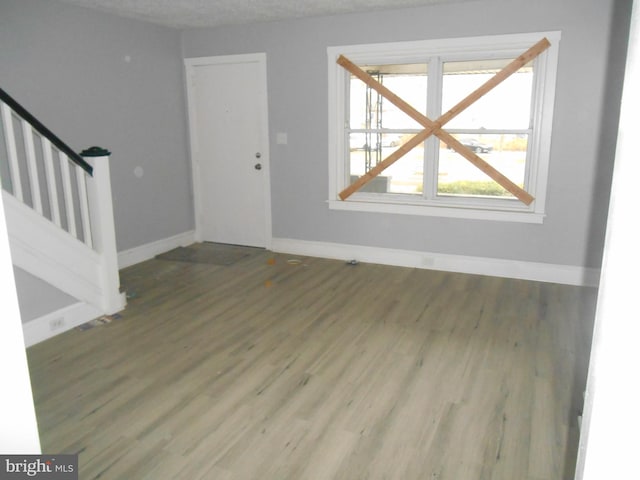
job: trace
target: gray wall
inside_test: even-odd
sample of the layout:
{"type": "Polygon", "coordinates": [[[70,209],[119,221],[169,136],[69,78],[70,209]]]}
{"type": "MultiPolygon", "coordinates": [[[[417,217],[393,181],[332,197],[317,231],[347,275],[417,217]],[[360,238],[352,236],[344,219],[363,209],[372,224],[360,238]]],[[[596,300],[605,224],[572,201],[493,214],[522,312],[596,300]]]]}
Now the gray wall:
{"type": "Polygon", "coordinates": [[[626,41],[624,12],[630,2],[617,2],[622,14],[614,15],[612,0],[514,1],[506,2],[489,0],[461,5],[441,5],[380,13],[358,14],[241,26],[183,31],[183,53],[185,57],[261,52],[267,52],[272,175],[273,230],[275,237],[331,242],[590,267],[600,266],[616,132],[620,84],[626,41]],[[326,203],[328,190],[327,87],[326,46],[337,45],[537,31],[562,30],[546,219],[543,225],[518,224],[499,222],[336,211],[329,210],[326,203]],[[288,132],[288,145],[276,145],[275,132],[288,132]],[[612,30],[615,44],[610,46],[612,30]]]}
{"type": "Polygon", "coordinates": [[[271,142],[273,227],[275,237],[331,242],[592,267],[600,265],[615,140],[630,1],[603,0],[543,0],[536,2],[488,0],[459,5],[442,5],[413,9],[186,31],[182,32],[59,3],[52,0],[1,0],[0,5],[0,84],[77,150],[96,144],[113,150],[112,171],[118,249],[122,251],[193,229],[193,215],[186,129],[182,57],[202,56],[267,51],[271,142]],[[562,33],[547,215],[543,225],[366,213],[330,211],[327,206],[327,92],[326,47],[332,45],[561,29],[562,33]],[[275,132],[288,132],[289,145],[276,145],[275,132]],[[133,175],[134,167],[143,166],[145,174],[140,180],[133,175]]]}
{"type": "Polygon", "coordinates": [[[111,172],[118,251],[124,250],[188,231],[194,227],[189,162],[179,31],[47,0],[1,0],[0,5],[0,85],[74,149],[81,150],[95,144],[112,150],[111,172]],[[141,166],[145,172],[141,179],[134,175],[135,166],[141,166]]]}
{"type": "Polygon", "coordinates": [[[19,268],[14,267],[14,273],[22,323],[26,323],[30,321],[52,312],[77,303],[77,300],[38,278],[19,268]]]}
{"type": "MultiPolygon", "coordinates": [[[[142,245],[193,229],[193,214],[179,33],[175,30],[121,18],[48,0],[0,0],[0,86],[16,99],[73,148],[78,151],[93,145],[103,146],[112,151],[111,171],[118,251],[142,245]],[[133,173],[136,166],[143,167],[144,175],[139,179],[133,173]]],[[[16,268],[16,282],[23,321],[27,321],[76,302],[70,296],[16,268]]]]}

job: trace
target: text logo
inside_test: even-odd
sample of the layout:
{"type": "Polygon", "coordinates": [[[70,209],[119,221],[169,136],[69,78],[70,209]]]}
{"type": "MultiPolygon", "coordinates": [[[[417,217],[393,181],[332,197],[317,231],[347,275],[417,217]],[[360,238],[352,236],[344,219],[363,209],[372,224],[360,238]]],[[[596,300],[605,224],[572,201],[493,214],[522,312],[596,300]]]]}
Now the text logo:
{"type": "Polygon", "coordinates": [[[44,480],[78,480],[78,455],[60,455],[0,455],[0,480],[27,480],[31,479],[44,480]]]}

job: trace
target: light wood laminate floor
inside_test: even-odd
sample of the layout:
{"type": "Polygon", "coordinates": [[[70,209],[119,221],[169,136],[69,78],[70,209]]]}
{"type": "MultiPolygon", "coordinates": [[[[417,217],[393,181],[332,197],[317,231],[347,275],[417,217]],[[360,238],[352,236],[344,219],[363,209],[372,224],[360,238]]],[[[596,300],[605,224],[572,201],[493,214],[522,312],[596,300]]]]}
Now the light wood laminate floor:
{"type": "Polygon", "coordinates": [[[122,283],[132,297],[120,320],[84,331],[74,330],[27,349],[43,453],[79,453],[80,479],[173,479],[254,480],[285,479],[556,480],[573,478],[578,435],[577,417],[581,408],[596,295],[596,289],[368,264],[349,266],[340,261],[308,258],[290,264],[291,256],[260,252],[230,266],[151,260],[121,271],[122,283]]]}

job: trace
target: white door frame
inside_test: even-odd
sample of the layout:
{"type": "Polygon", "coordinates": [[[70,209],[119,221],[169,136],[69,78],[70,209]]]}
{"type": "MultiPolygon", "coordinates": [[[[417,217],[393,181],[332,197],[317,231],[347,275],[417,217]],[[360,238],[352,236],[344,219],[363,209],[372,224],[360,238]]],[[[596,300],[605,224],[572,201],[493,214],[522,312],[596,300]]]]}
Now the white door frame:
{"type": "Polygon", "coordinates": [[[260,161],[262,165],[262,173],[264,189],[265,239],[265,247],[268,251],[272,246],[272,224],[271,203],[269,137],[266,57],[266,53],[244,54],[188,58],[184,59],[185,67],[187,103],[188,113],[192,183],[194,198],[195,224],[195,240],[199,242],[203,240],[203,225],[204,221],[202,205],[202,194],[199,181],[201,170],[197,147],[198,133],[195,112],[195,101],[193,87],[193,77],[195,67],[200,66],[239,63],[257,63],[259,68],[259,90],[260,103],[258,107],[264,129],[262,133],[264,137],[259,140],[264,147],[260,161]]]}

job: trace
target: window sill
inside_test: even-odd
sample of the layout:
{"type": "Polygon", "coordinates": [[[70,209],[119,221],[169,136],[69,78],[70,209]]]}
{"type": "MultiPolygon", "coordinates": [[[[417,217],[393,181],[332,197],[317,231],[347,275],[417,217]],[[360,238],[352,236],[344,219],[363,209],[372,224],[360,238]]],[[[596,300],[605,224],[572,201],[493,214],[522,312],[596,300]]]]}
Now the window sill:
{"type": "Polygon", "coordinates": [[[425,216],[431,216],[466,219],[500,221],[522,223],[542,224],[545,216],[543,213],[488,209],[464,207],[438,206],[401,203],[363,201],[357,200],[328,200],[330,210],[384,213],[425,216]]]}

